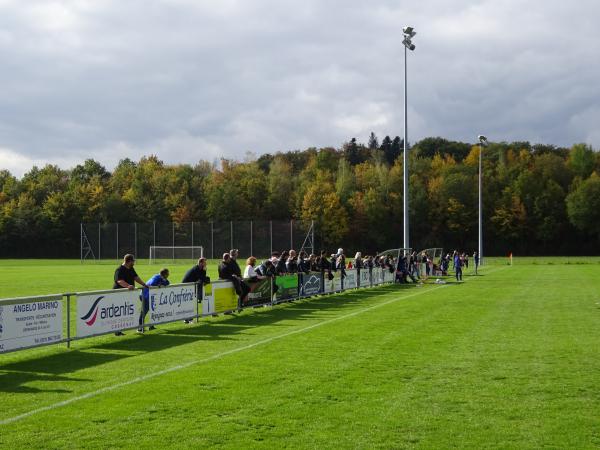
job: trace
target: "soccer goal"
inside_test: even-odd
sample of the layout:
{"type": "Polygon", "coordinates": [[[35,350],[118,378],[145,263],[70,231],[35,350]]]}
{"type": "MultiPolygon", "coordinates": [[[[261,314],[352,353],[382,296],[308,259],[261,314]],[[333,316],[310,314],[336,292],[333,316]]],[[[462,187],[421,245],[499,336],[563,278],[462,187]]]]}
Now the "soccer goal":
{"type": "Polygon", "coordinates": [[[412,250],[411,248],[398,248],[396,249],[389,249],[378,253],[377,256],[391,256],[396,259],[396,262],[400,257],[401,256],[407,256],[411,254],[412,250]]]}
{"type": "Polygon", "coordinates": [[[155,264],[164,261],[188,260],[192,261],[204,256],[202,246],[150,246],[149,257],[149,264],[155,264]]]}

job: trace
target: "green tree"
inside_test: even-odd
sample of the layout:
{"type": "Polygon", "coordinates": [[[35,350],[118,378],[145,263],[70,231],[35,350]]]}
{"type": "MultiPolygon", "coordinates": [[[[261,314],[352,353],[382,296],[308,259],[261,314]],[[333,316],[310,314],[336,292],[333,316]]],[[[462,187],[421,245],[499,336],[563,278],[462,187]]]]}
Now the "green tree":
{"type": "Polygon", "coordinates": [[[582,182],[567,196],[566,201],[568,216],[572,224],[578,229],[585,232],[595,234],[600,237],[600,177],[594,172],[588,179],[582,182]]]}

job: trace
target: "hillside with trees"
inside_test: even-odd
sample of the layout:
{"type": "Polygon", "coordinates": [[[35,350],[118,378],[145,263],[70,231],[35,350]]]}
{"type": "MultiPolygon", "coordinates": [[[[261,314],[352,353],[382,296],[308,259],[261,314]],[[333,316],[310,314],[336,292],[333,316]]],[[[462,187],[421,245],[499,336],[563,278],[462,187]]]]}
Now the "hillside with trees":
{"type": "MultiPolygon", "coordinates": [[[[315,221],[318,245],[330,249],[344,244],[367,251],[402,245],[402,161],[403,141],[386,135],[381,141],[372,133],[366,145],[351,139],[340,148],[317,148],[263,155],[243,161],[223,160],[218,164],[201,161],[194,165],[183,164],[171,165],[153,156],[144,156],[138,162],[124,158],[111,172],[94,160],[87,160],[67,171],[51,164],[41,168],[34,167],[19,180],[5,170],[0,171],[0,257],[77,257],[79,253],[79,223],[84,222],[199,222],[233,220],[273,220],[290,219],[315,221]]],[[[600,155],[584,143],[569,148],[514,142],[490,144],[483,153],[485,246],[487,254],[596,254],[600,246],[600,155]]],[[[423,139],[412,146],[410,154],[410,199],[411,243],[414,248],[434,246],[472,250],[477,246],[477,186],[479,146],[436,137],[423,139]]]]}

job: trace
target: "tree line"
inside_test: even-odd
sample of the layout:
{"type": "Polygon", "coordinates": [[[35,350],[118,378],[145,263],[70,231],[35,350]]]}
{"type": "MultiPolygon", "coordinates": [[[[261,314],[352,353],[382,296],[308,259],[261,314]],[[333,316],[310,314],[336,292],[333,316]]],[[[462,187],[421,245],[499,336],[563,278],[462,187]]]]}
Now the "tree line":
{"type": "MultiPolygon", "coordinates": [[[[235,220],[315,220],[318,245],[327,249],[343,245],[369,252],[402,246],[403,190],[402,139],[387,136],[381,141],[372,133],[366,145],[351,139],[339,148],[315,148],[249,157],[242,161],[223,159],[218,164],[200,160],[197,164],[168,164],[154,156],[144,156],[138,162],[122,159],[112,172],[91,158],[67,171],[53,165],[34,167],[20,179],[5,170],[0,170],[0,257],[77,257],[79,253],[79,223],[84,222],[177,222],[235,220]]],[[[485,254],[592,254],[600,251],[600,155],[587,145],[578,143],[569,148],[523,142],[492,143],[483,150],[483,205],[485,254]]],[[[479,146],[437,137],[423,139],[412,146],[409,154],[411,246],[416,249],[435,246],[473,251],[477,245],[479,146]]]]}

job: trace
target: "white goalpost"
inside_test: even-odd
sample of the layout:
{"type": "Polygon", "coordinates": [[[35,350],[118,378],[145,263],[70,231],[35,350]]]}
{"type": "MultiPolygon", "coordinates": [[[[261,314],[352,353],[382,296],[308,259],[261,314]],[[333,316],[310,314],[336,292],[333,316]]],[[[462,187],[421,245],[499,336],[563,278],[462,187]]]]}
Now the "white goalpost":
{"type": "Polygon", "coordinates": [[[160,261],[170,261],[174,262],[177,260],[196,260],[199,258],[204,256],[202,246],[150,246],[149,257],[149,263],[154,264],[160,261]]]}

